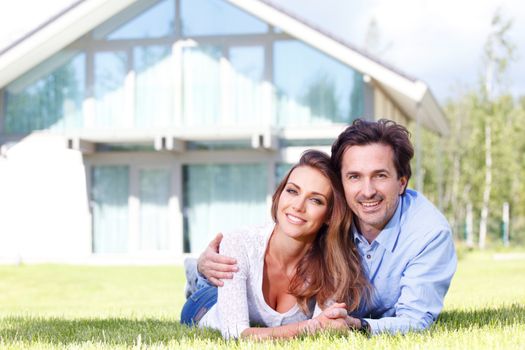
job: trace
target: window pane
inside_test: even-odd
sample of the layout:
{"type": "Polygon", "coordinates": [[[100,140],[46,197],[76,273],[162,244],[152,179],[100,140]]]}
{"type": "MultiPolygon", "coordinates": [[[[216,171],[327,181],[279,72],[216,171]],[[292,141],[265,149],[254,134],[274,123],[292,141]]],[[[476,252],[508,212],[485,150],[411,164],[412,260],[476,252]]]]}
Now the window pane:
{"type": "Polygon", "coordinates": [[[219,120],[221,111],[220,70],[220,59],[222,55],[220,48],[208,46],[187,48],[183,50],[183,96],[184,124],[188,126],[211,126],[217,124],[219,120]]]}
{"type": "Polygon", "coordinates": [[[321,124],[348,123],[363,112],[364,99],[363,94],[363,83],[361,74],[308,46],[297,41],[281,41],[274,44],[274,77],[277,95],[277,117],[279,125],[283,126],[321,124]]]}
{"type": "Polygon", "coordinates": [[[121,127],[125,125],[125,99],[124,86],[127,69],[127,56],[125,52],[102,52],[95,54],[95,69],[94,74],[95,82],[94,91],[96,104],[95,113],[95,128],[110,128],[121,127]]]}
{"type": "Polygon", "coordinates": [[[231,94],[231,122],[237,125],[242,124],[254,125],[262,122],[263,101],[264,95],[262,86],[264,70],[264,49],[261,47],[235,47],[230,49],[229,54],[229,58],[232,69],[232,73],[231,86],[229,90],[231,94]]]}
{"type": "Polygon", "coordinates": [[[127,252],[128,248],[128,213],[129,179],[129,168],[126,166],[96,166],[92,168],[92,186],[91,190],[92,196],[93,232],[93,249],[95,253],[120,253],[127,252]]]}
{"type": "Polygon", "coordinates": [[[185,251],[190,252],[199,252],[203,250],[216,232],[225,232],[243,226],[263,223],[269,219],[269,213],[266,207],[266,166],[262,164],[243,164],[235,165],[190,165],[183,168],[184,180],[185,251]]]}
{"type": "MultiPolygon", "coordinates": [[[[175,0],[164,0],[144,11],[143,6],[140,2],[126,12],[130,14],[138,13],[140,14],[123,24],[119,23],[114,24],[109,22],[94,31],[95,38],[101,38],[105,36],[108,40],[128,39],[151,38],[155,38],[168,36],[174,34],[175,0]],[[108,30],[112,32],[107,34],[108,30]]],[[[120,16],[126,16],[125,12],[120,16]]],[[[114,19],[109,21],[115,21],[114,19]]]]}
{"type": "Polygon", "coordinates": [[[277,163],[275,167],[275,179],[276,189],[280,183],[284,178],[293,165],[294,164],[288,163],[277,163]]]}
{"type": "Polygon", "coordinates": [[[163,127],[171,125],[173,115],[172,110],[173,93],[172,86],[173,79],[172,66],[170,61],[171,55],[171,51],[169,47],[163,46],[149,46],[147,47],[136,47],[134,50],[134,59],[136,78],[136,82],[135,98],[136,108],[135,115],[136,121],[135,125],[139,127],[163,127]]]}
{"type": "Polygon", "coordinates": [[[168,207],[170,195],[170,171],[161,169],[154,169],[150,170],[140,170],[140,222],[139,245],[139,250],[145,251],[168,250],[170,247],[169,224],[169,212],[168,207]]]}
{"type": "Polygon", "coordinates": [[[82,106],[85,90],[85,55],[66,51],[62,51],[37,66],[7,86],[5,90],[5,133],[10,134],[28,133],[32,131],[45,129],[61,131],[82,128],[82,106]]]}
{"type": "Polygon", "coordinates": [[[186,150],[233,150],[248,149],[252,149],[252,144],[250,139],[245,140],[231,140],[209,141],[186,141],[186,150]]]}
{"type": "Polygon", "coordinates": [[[330,146],[334,143],[335,139],[331,138],[332,139],[288,139],[282,138],[280,139],[279,140],[279,147],[307,147],[326,146],[330,146]]]}
{"type": "Polygon", "coordinates": [[[230,34],[259,33],[266,32],[268,28],[267,24],[261,21],[232,5],[228,4],[222,0],[181,0],[182,31],[185,36],[198,35],[213,35],[230,34]]]}
{"type": "Polygon", "coordinates": [[[95,152],[156,152],[153,143],[101,143],[97,142],[95,146],[95,152]]]}

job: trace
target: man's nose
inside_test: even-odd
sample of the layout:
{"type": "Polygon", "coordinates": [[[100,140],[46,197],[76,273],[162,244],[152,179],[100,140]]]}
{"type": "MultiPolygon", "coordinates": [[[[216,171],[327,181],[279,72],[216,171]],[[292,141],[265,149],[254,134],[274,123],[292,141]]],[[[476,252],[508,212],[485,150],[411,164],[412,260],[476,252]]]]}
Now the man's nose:
{"type": "Polygon", "coordinates": [[[368,179],[364,181],[362,189],[362,194],[368,198],[369,198],[373,197],[376,193],[374,182],[368,179]]]}

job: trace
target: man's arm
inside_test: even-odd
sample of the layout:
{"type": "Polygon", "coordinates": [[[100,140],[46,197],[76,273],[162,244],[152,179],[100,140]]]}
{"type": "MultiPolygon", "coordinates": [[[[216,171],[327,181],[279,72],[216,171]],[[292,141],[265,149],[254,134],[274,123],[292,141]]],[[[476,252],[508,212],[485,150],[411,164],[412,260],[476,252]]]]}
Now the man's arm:
{"type": "Polygon", "coordinates": [[[423,330],[429,327],[437,318],[443,306],[443,301],[450,285],[451,280],[456,270],[457,260],[451,232],[447,229],[435,234],[423,247],[419,254],[409,261],[400,280],[400,296],[395,305],[395,316],[376,319],[364,318],[370,325],[372,334],[385,332],[390,333],[405,333],[409,331],[423,330]]]}
{"type": "Polygon", "coordinates": [[[205,279],[212,284],[216,286],[224,286],[222,279],[233,279],[233,273],[238,271],[236,259],[227,256],[219,255],[219,247],[223,236],[220,232],[210,243],[203,253],[199,256],[197,264],[197,269],[200,277],[205,279]]]}

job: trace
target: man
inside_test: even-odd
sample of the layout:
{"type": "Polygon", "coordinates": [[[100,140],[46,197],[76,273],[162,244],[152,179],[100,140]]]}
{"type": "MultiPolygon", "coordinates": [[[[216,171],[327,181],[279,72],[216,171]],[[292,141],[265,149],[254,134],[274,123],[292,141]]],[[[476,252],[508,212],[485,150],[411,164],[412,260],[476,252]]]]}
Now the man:
{"type": "MultiPolygon", "coordinates": [[[[369,121],[357,120],[341,134],[332,146],[332,164],[341,175],[347,203],[354,214],[354,220],[351,230],[362,259],[362,263],[373,287],[372,300],[348,319],[349,327],[373,334],[385,332],[394,333],[426,329],[435,321],[443,306],[443,301],[456,268],[457,261],[450,227],[442,214],[424,197],[415,191],[406,189],[411,174],[410,161],[414,154],[407,129],[390,120],[369,121]]],[[[211,283],[220,286],[223,278],[231,278],[236,269],[234,260],[217,254],[221,237],[219,234],[198,260],[198,269],[211,283]]]]}

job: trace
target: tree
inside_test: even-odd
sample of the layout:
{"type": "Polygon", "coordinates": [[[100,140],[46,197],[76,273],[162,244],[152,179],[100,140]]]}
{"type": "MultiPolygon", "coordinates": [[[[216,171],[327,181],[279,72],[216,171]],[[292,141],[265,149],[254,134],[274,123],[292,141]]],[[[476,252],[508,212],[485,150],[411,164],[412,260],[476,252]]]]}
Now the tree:
{"type": "Polygon", "coordinates": [[[484,165],[485,173],[485,178],[479,230],[479,248],[484,249],[486,244],[487,224],[488,220],[490,200],[492,188],[492,143],[493,123],[503,121],[495,118],[497,114],[495,110],[494,95],[501,86],[509,61],[513,55],[514,47],[507,38],[509,30],[512,26],[512,21],[503,19],[498,9],[492,20],[492,30],[485,44],[484,51],[484,56],[485,74],[483,77],[483,85],[481,106],[485,109],[482,120],[484,128],[485,142],[484,141],[485,159],[484,165]]]}
{"type": "Polygon", "coordinates": [[[442,149],[442,160],[428,153],[422,160],[425,195],[437,203],[438,191],[437,180],[440,166],[444,176],[443,209],[458,237],[465,228],[468,206],[476,214],[472,219],[479,229],[479,247],[484,248],[490,239],[497,239],[501,226],[501,214],[503,203],[509,202],[511,210],[511,236],[514,243],[521,239],[525,243],[525,202],[520,194],[525,192],[525,139],[525,98],[515,99],[509,94],[505,74],[509,65],[514,59],[514,47],[507,38],[512,26],[512,21],[504,19],[499,10],[493,17],[491,33],[487,39],[482,58],[482,72],[477,88],[460,92],[457,97],[446,105],[445,112],[449,120],[451,133],[449,137],[442,140],[428,132],[422,134],[424,150],[442,149]]]}

